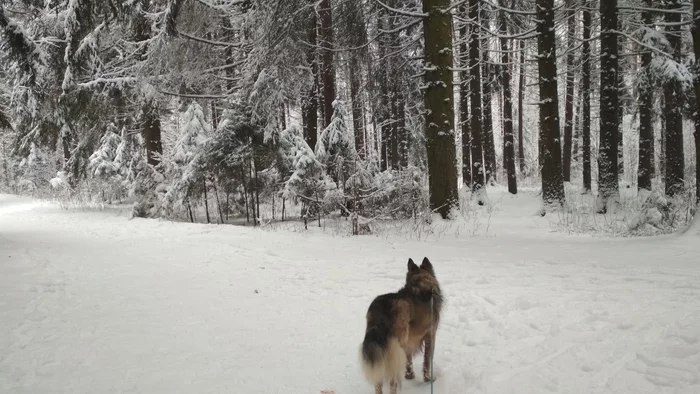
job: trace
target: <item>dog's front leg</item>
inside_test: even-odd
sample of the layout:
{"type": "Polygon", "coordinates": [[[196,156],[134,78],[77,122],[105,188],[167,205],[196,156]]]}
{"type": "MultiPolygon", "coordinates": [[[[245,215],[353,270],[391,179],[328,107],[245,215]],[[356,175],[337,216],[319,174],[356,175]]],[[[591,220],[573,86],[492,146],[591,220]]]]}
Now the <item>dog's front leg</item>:
{"type": "MultiPolygon", "coordinates": [[[[424,381],[427,382],[431,381],[431,363],[434,353],[435,341],[435,337],[432,333],[428,333],[423,339],[424,345],[424,356],[423,371],[424,381]]],[[[433,382],[435,379],[433,376],[433,382]]]]}
{"type": "Polygon", "coordinates": [[[406,352],[407,361],[406,368],[405,378],[409,380],[413,379],[416,377],[415,376],[413,368],[413,356],[410,352],[406,352]]]}

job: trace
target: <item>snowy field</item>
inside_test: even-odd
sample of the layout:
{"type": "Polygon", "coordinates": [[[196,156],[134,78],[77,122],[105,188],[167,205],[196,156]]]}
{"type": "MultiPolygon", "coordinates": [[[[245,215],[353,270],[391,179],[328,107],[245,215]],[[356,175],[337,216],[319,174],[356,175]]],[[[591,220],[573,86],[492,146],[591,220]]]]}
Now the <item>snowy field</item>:
{"type": "MultiPolygon", "coordinates": [[[[11,196],[0,196],[0,393],[256,393],[317,394],[324,390],[340,394],[370,394],[374,391],[361,377],[357,351],[363,337],[365,310],[375,295],[399,289],[403,281],[407,257],[432,259],[448,300],[437,338],[435,393],[616,393],[700,393],[700,233],[697,228],[680,235],[651,238],[603,239],[554,233],[544,219],[533,216],[535,197],[506,200],[502,209],[494,213],[486,236],[444,236],[420,242],[405,236],[346,237],[328,234],[264,230],[240,227],[175,223],[156,220],[128,219],[126,213],[115,210],[69,212],[54,205],[11,196]]],[[[429,385],[419,381],[403,382],[403,394],[430,393],[429,385]]]]}

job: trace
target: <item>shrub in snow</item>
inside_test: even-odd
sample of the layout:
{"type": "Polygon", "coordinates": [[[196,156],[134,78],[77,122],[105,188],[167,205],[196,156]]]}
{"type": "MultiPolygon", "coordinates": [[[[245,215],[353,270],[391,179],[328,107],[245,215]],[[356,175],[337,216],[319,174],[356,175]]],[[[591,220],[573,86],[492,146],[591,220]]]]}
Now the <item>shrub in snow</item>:
{"type": "Polygon", "coordinates": [[[695,207],[691,189],[687,189],[686,193],[669,199],[659,187],[655,187],[642,202],[639,212],[630,220],[629,227],[631,233],[637,235],[654,235],[668,233],[679,230],[689,223],[692,218],[695,207]]]}

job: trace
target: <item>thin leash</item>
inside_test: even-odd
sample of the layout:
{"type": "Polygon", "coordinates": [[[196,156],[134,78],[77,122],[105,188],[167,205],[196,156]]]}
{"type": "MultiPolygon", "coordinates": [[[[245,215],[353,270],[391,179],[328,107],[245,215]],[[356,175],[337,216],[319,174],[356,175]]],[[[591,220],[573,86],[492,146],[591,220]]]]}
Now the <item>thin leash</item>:
{"type": "Polygon", "coordinates": [[[434,308],[433,306],[434,294],[432,294],[430,300],[431,325],[431,345],[430,368],[430,393],[433,394],[433,390],[434,376],[433,363],[435,346],[434,341],[434,331],[435,327],[434,322],[434,308]]]}

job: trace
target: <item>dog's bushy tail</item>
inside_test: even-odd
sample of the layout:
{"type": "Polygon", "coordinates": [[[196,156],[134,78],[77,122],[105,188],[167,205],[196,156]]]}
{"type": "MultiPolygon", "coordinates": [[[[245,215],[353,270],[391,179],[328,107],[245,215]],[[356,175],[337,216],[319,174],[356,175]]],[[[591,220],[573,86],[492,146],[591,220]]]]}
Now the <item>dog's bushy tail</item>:
{"type": "Polygon", "coordinates": [[[389,327],[381,325],[374,325],[367,328],[364,340],[361,347],[361,351],[363,371],[367,380],[375,385],[399,377],[406,365],[406,355],[396,338],[391,336],[389,327]]]}

